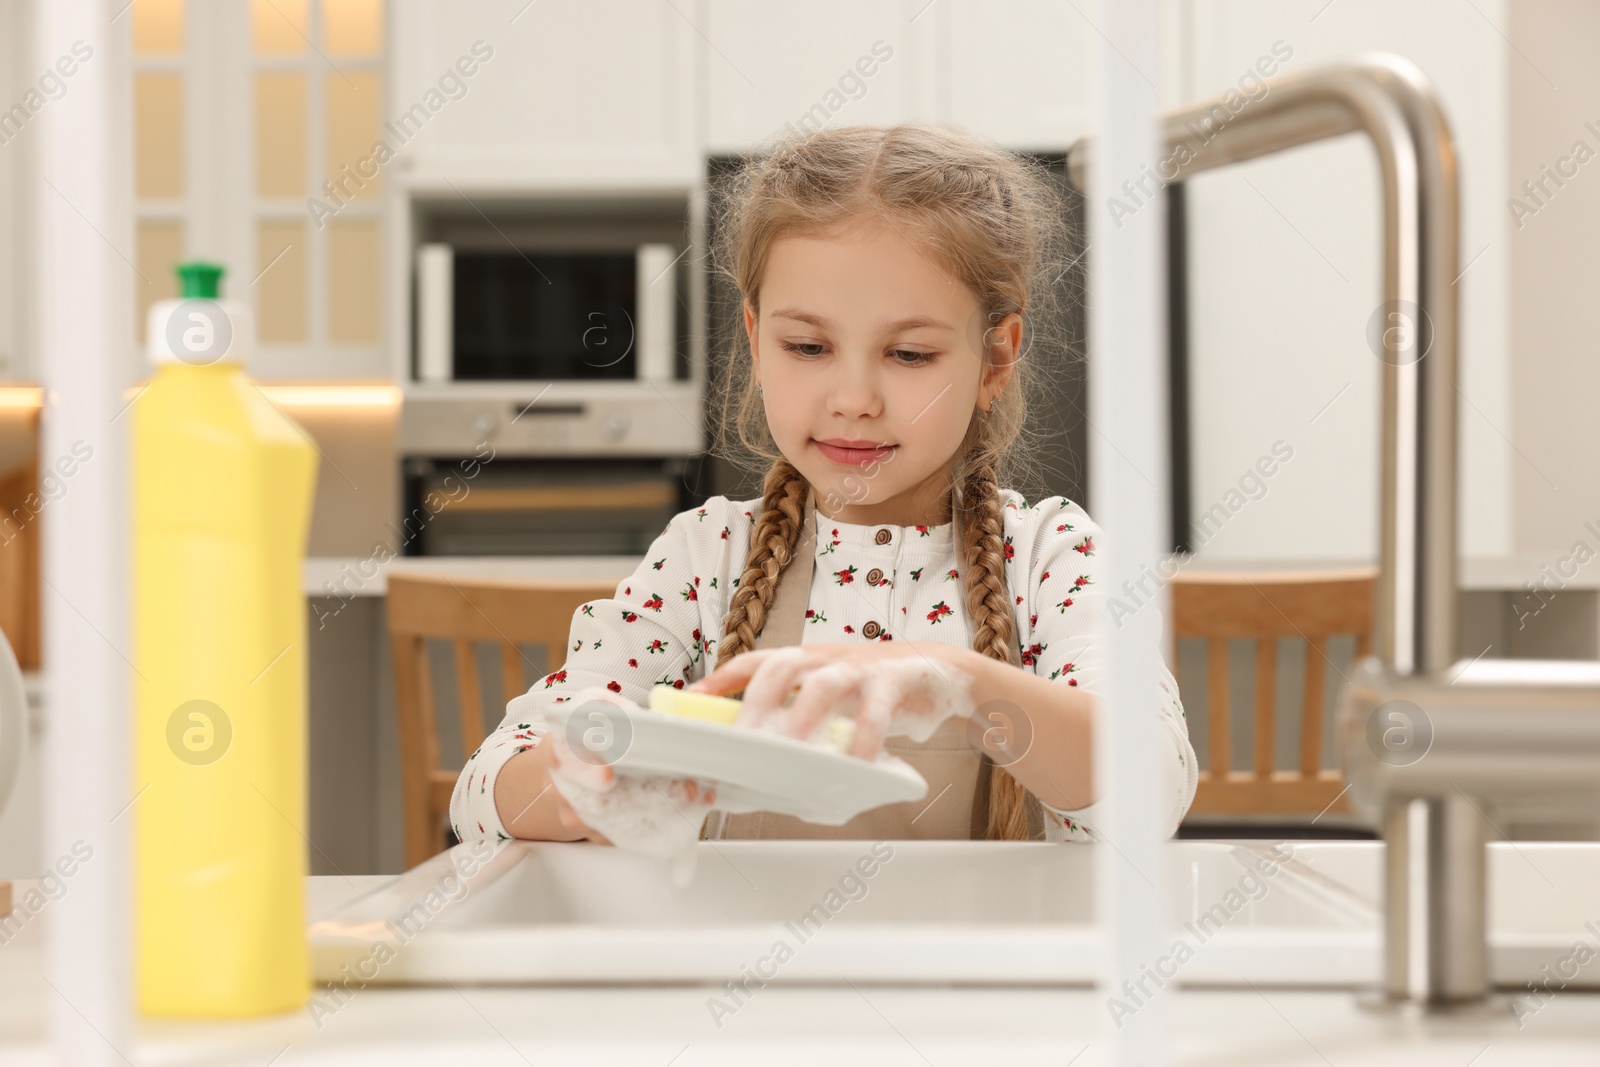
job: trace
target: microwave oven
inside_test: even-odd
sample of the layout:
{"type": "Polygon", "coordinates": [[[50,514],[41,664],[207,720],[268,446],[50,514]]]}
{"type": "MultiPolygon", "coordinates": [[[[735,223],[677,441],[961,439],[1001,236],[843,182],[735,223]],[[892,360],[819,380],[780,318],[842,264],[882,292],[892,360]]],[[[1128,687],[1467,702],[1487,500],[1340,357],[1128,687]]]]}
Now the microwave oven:
{"type": "Polygon", "coordinates": [[[501,248],[459,248],[447,243],[426,243],[417,249],[416,379],[425,383],[473,381],[623,381],[668,382],[675,378],[677,326],[674,266],[682,254],[670,243],[644,243],[630,248],[565,250],[501,248]]]}

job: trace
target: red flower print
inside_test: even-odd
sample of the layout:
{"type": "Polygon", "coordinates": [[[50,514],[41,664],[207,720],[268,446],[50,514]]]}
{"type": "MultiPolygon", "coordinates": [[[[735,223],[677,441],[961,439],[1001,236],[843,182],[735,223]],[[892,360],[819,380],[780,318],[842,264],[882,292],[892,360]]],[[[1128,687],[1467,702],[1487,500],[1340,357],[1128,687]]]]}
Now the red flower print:
{"type": "Polygon", "coordinates": [[[1080,589],[1092,583],[1092,579],[1087,575],[1080,575],[1073,581],[1074,589],[1080,589]]]}
{"type": "Polygon", "coordinates": [[[1041,583],[1046,580],[1048,580],[1050,576],[1050,573],[1047,569],[1041,576],[1041,583]]]}
{"type": "Polygon", "coordinates": [[[628,661],[628,665],[632,668],[638,668],[638,662],[636,658],[630,658],[628,661]]]}
{"type": "Polygon", "coordinates": [[[642,606],[658,612],[661,611],[664,603],[663,599],[657,594],[652,593],[650,597],[644,601],[642,606]]]}
{"type": "Polygon", "coordinates": [[[652,563],[652,569],[661,570],[666,560],[663,558],[652,563]]]}
{"type": "Polygon", "coordinates": [[[854,579],[854,575],[857,568],[852,565],[846,568],[846,569],[834,572],[837,584],[843,586],[852,583],[854,579]]]}
{"type": "Polygon", "coordinates": [[[952,569],[945,575],[945,580],[954,580],[959,578],[959,571],[956,569],[952,569]]]}
{"type": "Polygon", "coordinates": [[[1062,523],[1056,527],[1056,532],[1069,532],[1075,529],[1071,524],[1062,523]]]}
{"type": "Polygon", "coordinates": [[[730,536],[730,529],[726,526],[724,526],[719,537],[723,540],[728,540],[730,536]]]}
{"type": "Polygon", "coordinates": [[[1063,613],[1064,613],[1067,608],[1073,605],[1074,601],[1072,597],[1068,597],[1058,605],[1058,610],[1063,613]]]}
{"type": "Polygon", "coordinates": [[[1015,604],[1020,605],[1023,599],[1020,595],[1015,597],[1015,604]]]}
{"type": "MultiPolygon", "coordinates": [[[[694,584],[686,583],[685,588],[679,591],[679,596],[688,601],[697,601],[697,590],[694,584]]],[[[698,583],[698,577],[694,581],[698,583]]]]}
{"type": "Polygon", "coordinates": [[[606,688],[611,691],[616,692],[621,692],[621,688],[620,683],[614,680],[610,680],[607,684],[606,688]]]}
{"type": "MultiPolygon", "coordinates": [[[[1053,681],[1061,677],[1074,673],[1076,668],[1074,663],[1068,662],[1050,675],[1050,680],[1053,681]]],[[[1076,685],[1076,679],[1069,679],[1068,685],[1076,685]]]]}
{"type": "Polygon", "coordinates": [[[627,587],[626,586],[624,591],[624,595],[631,595],[631,585],[627,587]]]}
{"type": "Polygon", "coordinates": [[[1042,645],[1038,643],[1033,643],[1021,652],[1021,663],[1025,666],[1032,666],[1043,649],[1042,645]]]}
{"type": "Polygon", "coordinates": [[[560,682],[565,682],[567,678],[567,673],[565,669],[562,669],[544,676],[545,688],[549,688],[554,684],[560,682]]]}
{"type": "Polygon", "coordinates": [[[920,536],[926,537],[931,535],[929,527],[925,525],[916,525],[915,528],[920,536]]]}
{"type": "Polygon", "coordinates": [[[1037,614],[1031,614],[1029,618],[1029,623],[1031,629],[1036,623],[1038,618],[1037,614]]]}
{"type": "Polygon", "coordinates": [[[1008,561],[1014,558],[1015,554],[1013,543],[1013,538],[1010,536],[1005,536],[1003,542],[1003,549],[1004,559],[1008,561]]]}
{"type": "Polygon", "coordinates": [[[696,511],[696,518],[702,522],[708,511],[704,508],[701,508],[696,511]]]}
{"type": "Polygon", "coordinates": [[[684,682],[682,678],[674,680],[672,684],[674,688],[680,689],[684,689],[684,682]]]}
{"type": "Polygon", "coordinates": [[[1074,550],[1086,556],[1094,555],[1094,546],[1092,537],[1086,537],[1074,546],[1074,550]]]}
{"type": "Polygon", "coordinates": [[[666,643],[661,639],[653,639],[647,649],[648,653],[653,654],[666,651],[666,643]]]}
{"type": "Polygon", "coordinates": [[[856,633],[853,626],[849,624],[845,624],[843,627],[843,632],[850,634],[856,633]]]}
{"type": "Polygon", "coordinates": [[[943,601],[939,601],[927,615],[928,621],[936,624],[942,621],[943,617],[953,614],[953,610],[943,601]]]}
{"type": "Polygon", "coordinates": [[[910,572],[913,581],[919,581],[923,568],[918,568],[910,572]]]}
{"type": "Polygon", "coordinates": [[[633,623],[640,617],[635,613],[624,609],[621,614],[625,622],[633,623]]]}

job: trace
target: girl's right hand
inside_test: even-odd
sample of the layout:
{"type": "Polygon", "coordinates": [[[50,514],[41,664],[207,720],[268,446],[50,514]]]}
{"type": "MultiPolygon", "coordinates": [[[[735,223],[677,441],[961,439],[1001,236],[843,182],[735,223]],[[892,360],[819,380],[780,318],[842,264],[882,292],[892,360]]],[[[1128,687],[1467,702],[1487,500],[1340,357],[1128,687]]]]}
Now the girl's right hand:
{"type": "Polygon", "coordinates": [[[614,773],[610,767],[594,767],[575,757],[556,731],[551,731],[544,736],[534,750],[536,763],[543,778],[543,796],[539,803],[550,803],[555,806],[553,827],[559,835],[549,839],[566,841],[589,840],[608,845],[613,844],[605,836],[585,823],[554,783],[552,772],[558,767],[566,773],[576,767],[603,773],[597,777],[614,779],[614,773]]]}
{"type": "Polygon", "coordinates": [[[513,755],[502,768],[494,786],[496,810],[505,828],[514,839],[544,841],[604,840],[578,817],[553,781],[550,771],[554,752],[541,738],[533,745],[513,755]]]}

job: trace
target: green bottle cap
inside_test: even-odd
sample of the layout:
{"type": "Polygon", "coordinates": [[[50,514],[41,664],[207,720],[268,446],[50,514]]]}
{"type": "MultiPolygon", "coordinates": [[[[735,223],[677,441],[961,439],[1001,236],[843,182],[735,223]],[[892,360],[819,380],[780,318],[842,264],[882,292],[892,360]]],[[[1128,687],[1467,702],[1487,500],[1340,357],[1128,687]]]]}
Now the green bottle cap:
{"type": "Polygon", "coordinates": [[[196,298],[215,299],[219,297],[220,280],[226,269],[223,265],[205,261],[189,261],[177,265],[175,269],[180,281],[181,297],[185,299],[196,298]]]}

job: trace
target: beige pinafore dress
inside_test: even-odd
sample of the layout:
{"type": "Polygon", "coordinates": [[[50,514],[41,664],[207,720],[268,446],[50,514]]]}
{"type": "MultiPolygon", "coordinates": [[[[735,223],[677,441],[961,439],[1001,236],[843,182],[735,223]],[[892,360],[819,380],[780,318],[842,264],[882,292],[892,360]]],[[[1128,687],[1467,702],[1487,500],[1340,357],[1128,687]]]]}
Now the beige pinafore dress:
{"type": "MultiPolygon", "coordinates": [[[[919,800],[885,805],[863,812],[840,826],[812,824],[789,815],[764,811],[733,814],[715,811],[708,818],[705,835],[712,839],[981,839],[986,835],[991,760],[967,742],[967,718],[951,715],[925,743],[918,744],[903,736],[885,738],[884,750],[909,763],[928,783],[928,792],[919,800]]],[[[802,644],[805,611],[812,583],[816,541],[814,495],[808,491],[804,527],[794,556],[783,572],[765,625],[757,641],[758,649],[802,644]]]]}

